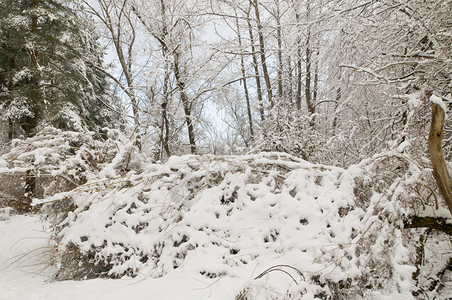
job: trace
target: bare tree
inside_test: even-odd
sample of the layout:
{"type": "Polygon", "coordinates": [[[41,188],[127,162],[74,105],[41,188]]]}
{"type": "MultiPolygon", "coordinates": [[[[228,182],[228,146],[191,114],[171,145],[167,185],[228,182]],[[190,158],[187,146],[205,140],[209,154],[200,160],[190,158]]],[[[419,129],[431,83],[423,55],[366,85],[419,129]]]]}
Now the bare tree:
{"type": "Polygon", "coordinates": [[[251,5],[245,11],[245,16],[247,23],[248,27],[248,31],[250,43],[250,47],[252,59],[252,63],[254,71],[256,85],[256,89],[257,97],[259,105],[259,109],[261,121],[265,121],[265,115],[264,102],[262,94],[261,80],[260,77],[259,65],[257,55],[253,30],[253,27],[251,23],[251,18],[250,13],[251,5]]]}
{"type": "Polygon", "coordinates": [[[140,114],[134,79],[136,75],[134,68],[134,48],[136,43],[137,35],[136,25],[131,12],[128,6],[128,0],[97,0],[95,5],[90,1],[84,1],[84,3],[89,10],[89,12],[98,18],[104,26],[108,33],[108,37],[112,42],[122,72],[120,76],[116,76],[105,70],[101,70],[116,83],[129,98],[132,108],[134,124],[134,131],[136,134],[137,145],[141,148],[140,119],[140,114]],[[125,76],[125,83],[122,82],[121,77],[125,76]]]}
{"type": "Polygon", "coordinates": [[[250,0],[250,5],[254,7],[256,26],[257,24],[257,29],[259,44],[259,50],[262,69],[264,79],[267,91],[268,101],[271,107],[274,105],[273,100],[273,95],[270,78],[269,72],[267,67],[266,52],[264,35],[263,30],[263,26],[260,15],[259,0],[250,0]]]}
{"type": "MultiPolygon", "coordinates": [[[[185,124],[187,131],[188,142],[191,154],[197,153],[196,123],[202,106],[200,103],[217,87],[211,87],[211,81],[217,76],[217,72],[211,70],[210,63],[215,53],[196,53],[197,49],[201,50],[201,46],[197,44],[198,38],[196,34],[202,23],[200,17],[201,13],[197,12],[197,5],[190,5],[182,1],[173,1],[161,0],[157,2],[143,4],[139,2],[132,4],[132,10],[144,26],[147,32],[158,44],[165,67],[164,99],[168,99],[167,95],[175,90],[178,94],[185,124]],[[174,89],[168,90],[170,82],[174,82],[174,89]]],[[[168,117],[165,107],[169,104],[167,100],[162,101],[162,120],[168,117]]],[[[161,125],[161,132],[168,132],[168,121],[161,125]]],[[[163,138],[163,144],[168,144],[168,134],[160,134],[163,138]]]]}
{"type": "MultiPolygon", "coordinates": [[[[250,131],[251,141],[255,140],[254,139],[254,132],[252,116],[251,109],[249,92],[247,83],[247,79],[244,60],[244,56],[240,54],[240,65],[242,76],[246,104],[248,119],[250,131]]],[[[240,49],[242,49],[242,40],[241,31],[238,20],[237,11],[235,20],[236,26],[236,30],[238,41],[239,50],[240,49]]]]}

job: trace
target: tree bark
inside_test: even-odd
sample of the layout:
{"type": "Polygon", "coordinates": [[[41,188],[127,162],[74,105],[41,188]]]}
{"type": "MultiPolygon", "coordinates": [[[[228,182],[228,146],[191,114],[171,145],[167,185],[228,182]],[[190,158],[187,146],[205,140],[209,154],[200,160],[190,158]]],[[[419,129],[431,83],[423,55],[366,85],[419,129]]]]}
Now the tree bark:
{"type": "Polygon", "coordinates": [[[290,57],[288,57],[287,60],[287,74],[288,78],[287,82],[287,86],[285,90],[288,92],[284,93],[284,96],[287,97],[289,103],[292,104],[293,104],[293,80],[292,73],[293,71],[292,66],[292,62],[290,57]]]}
{"type": "MultiPolygon", "coordinates": [[[[302,84],[303,86],[302,79],[302,58],[301,51],[302,47],[301,38],[301,29],[299,28],[297,40],[297,61],[296,65],[297,73],[297,79],[296,104],[297,110],[301,110],[301,100],[302,84]]],[[[301,23],[300,22],[300,17],[298,13],[295,14],[297,24],[301,23]]]]}
{"type": "Polygon", "coordinates": [[[428,142],[428,145],[433,172],[433,176],[435,179],[441,195],[445,201],[450,212],[452,215],[452,182],[448,172],[442,149],[442,139],[445,116],[445,113],[439,104],[432,103],[432,113],[431,124],[428,142]]]}
{"type": "MultiPolygon", "coordinates": [[[[14,81],[15,58],[14,57],[10,59],[10,68],[9,70],[11,75],[10,76],[8,86],[8,93],[9,93],[8,97],[8,101],[6,105],[8,107],[10,106],[13,101],[14,81]]],[[[10,142],[13,138],[13,119],[10,117],[8,117],[8,139],[10,142]]]]}
{"type": "MultiPolygon", "coordinates": [[[[311,86],[312,82],[312,42],[311,25],[308,25],[306,36],[305,51],[305,70],[306,74],[305,81],[305,99],[309,114],[311,117],[315,112],[315,107],[313,102],[313,98],[311,86]]],[[[311,8],[310,3],[311,2],[307,1],[306,5],[306,19],[310,24],[311,8]]],[[[314,120],[312,117],[309,125],[314,126],[314,120]]]]}
{"type": "Polygon", "coordinates": [[[423,217],[413,216],[406,220],[404,220],[404,227],[407,228],[428,228],[443,232],[449,235],[452,235],[452,224],[448,223],[447,219],[441,218],[427,217],[423,217]]]}
{"type": "Polygon", "coordinates": [[[168,68],[166,65],[165,71],[165,75],[163,87],[163,101],[161,105],[161,140],[160,142],[162,146],[166,153],[168,159],[171,155],[171,153],[169,147],[169,123],[167,113],[168,104],[169,100],[168,90],[169,78],[169,73],[168,68]]]}
{"type": "Polygon", "coordinates": [[[184,109],[185,117],[185,121],[187,125],[189,141],[191,154],[196,154],[197,150],[196,148],[194,128],[192,120],[191,111],[191,104],[187,95],[184,81],[181,74],[179,64],[179,57],[176,52],[174,55],[174,61],[173,65],[176,82],[178,89],[180,93],[181,101],[184,109]]]}
{"type": "Polygon", "coordinates": [[[305,66],[305,70],[306,74],[305,81],[305,99],[309,114],[310,115],[314,114],[313,113],[313,109],[311,93],[311,52],[309,42],[309,33],[308,31],[308,36],[306,41],[306,45],[305,54],[306,54],[305,61],[306,59],[305,66]]]}
{"type": "Polygon", "coordinates": [[[318,70],[318,66],[317,61],[315,65],[314,75],[313,92],[313,101],[314,107],[317,102],[318,92],[318,80],[319,80],[318,76],[319,72],[318,70]]]}
{"type": "MultiPolygon", "coordinates": [[[[167,111],[169,100],[169,94],[168,90],[170,81],[170,73],[171,65],[169,61],[168,52],[168,47],[166,43],[166,39],[168,34],[168,30],[165,21],[166,20],[165,13],[166,10],[164,0],[160,0],[160,12],[162,19],[162,32],[159,38],[157,34],[153,34],[161,45],[161,49],[165,64],[165,73],[163,89],[163,101],[161,107],[162,111],[161,130],[161,143],[165,151],[168,159],[171,155],[169,144],[170,128],[167,111]]],[[[145,24],[141,18],[140,16],[140,20],[145,24]]]]}
{"type": "Polygon", "coordinates": [[[252,25],[251,25],[249,13],[247,15],[247,21],[249,32],[250,41],[253,64],[255,75],[257,94],[259,105],[261,121],[264,121],[265,119],[264,105],[263,101],[261,84],[257,58],[255,52],[254,37],[252,29],[252,25]]]}
{"type": "MultiPolygon", "coordinates": [[[[250,100],[248,89],[244,60],[243,55],[241,55],[240,58],[241,67],[241,71],[243,79],[244,90],[247,108],[248,119],[250,130],[250,140],[254,142],[254,131],[252,118],[250,100]]],[[[242,48],[242,42],[239,23],[238,21],[237,14],[235,20],[236,24],[239,47],[241,50],[242,48]]]]}
{"type": "MultiPolygon", "coordinates": [[[[33,99],[31,99],[30,108],[32,115],[24,117],[21,126],[24,131],[26,136],[29,137],[33,136],[35,134],[35,130],[38,125],[38,120],[40,116],[41,98],[41,94],[39,86],[39,78],[37,74],[39,69],[38,58],[39,54],[37,49],[31,49],[30,54],[30,58],[31,66],[34,71],[34,73],[31,78],[31,83],[33,91],[33,99]]],[[[38,32],[38,15],[34,14],[31,17],[31,31],[34,36],[38,32]]],[[[33,0],[31,4],[31,8],[38,8],[40,1],[38,0],[33,0]]]]}
{"type": "Polygon", "coordinates": [[[265,43],[263,33],[263,27],[260,18],[259,7],[258,0],[250,0],[252,3],[254,7],[257,25],[257,29],[259,42],[260,56],[262,68],[264,79],[266,85],[268,100],[271,108],[274,104],[273,102],[272,91],[269,73],[267,68],[266,59],[265,43]]]}
{"type": "Polygon", "coordinates": [[[315,113],[315,109],[313,103],[312,97],[311,82],[311,75],[312,77],[311,70],[312,63],[311,38],[311,31],[309,27],[308,29],[305,48],[305,70],[306,74],[305,81],[305,97],[306,103],[308,110],[310,116],[314,114],[315,113]]]}
{"type": "Polygon", "coordinates": [[[283,53],[282,44],[282,37],[281,18],[280,5],[279,0],[275,0],[276,7],[275,18],[277,26],[277,34],[278,56],[278,95],[279,101],[281,101],[283,97],[283,77],[282,79],[283,73],[283,58],[282,51],[283,53]]]}
{"type": "Polygon", "coordinates": [[[133,75],[132,62],[133,48],[135,44],[136,36],[136,30],[132,23],[130,13],[126,13],[125,7],[127,0],[124,0],[123,4],[110,3],[104,0],[97,0],[102,14],[92,9],[93,11],[107,27],[117,55],[121,68],[126,80],[127,86],[120,85],[121,88],[129,98],[131,103],[134,123],[134,131],[136,135],[136,145],[141,151],[140,117],[138,101],[136,97],[135,85],[133,81],[134,73],[133,75]],[[130,31],[126,33],[129,34],[130,41],[125,42],[123,39],[123,34],[125,30],[122,19],[124,17],[130,26],[130,31]],[[116,13],[117,20],[112,19],[112,13],[116,13]],[[126,54],[122,47],[126,46],[126,54]],[[115,7],[113,12],[112,9],[111,5],[115,7]]]}

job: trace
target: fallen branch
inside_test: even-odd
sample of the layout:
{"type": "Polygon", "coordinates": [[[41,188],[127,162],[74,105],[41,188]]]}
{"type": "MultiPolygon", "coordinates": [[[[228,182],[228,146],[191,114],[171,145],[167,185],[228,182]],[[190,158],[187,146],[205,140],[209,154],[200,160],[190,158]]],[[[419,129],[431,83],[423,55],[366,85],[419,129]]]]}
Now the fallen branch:
{"type": "Polygon", "coordinates": [[[449,235],[452,235],[452,224],[448,223],[448,219],[443,218],[427,217],[423,217],[413,216],[408,219],[404,220],[404,227],[407,228],[428,228],[443,232],[449,235]]]}

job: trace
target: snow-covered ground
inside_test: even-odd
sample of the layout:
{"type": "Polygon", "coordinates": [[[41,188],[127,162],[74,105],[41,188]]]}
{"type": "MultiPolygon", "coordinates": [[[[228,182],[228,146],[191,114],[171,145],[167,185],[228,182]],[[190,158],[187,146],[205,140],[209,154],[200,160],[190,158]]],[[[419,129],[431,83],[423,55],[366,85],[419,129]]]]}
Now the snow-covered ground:
{"type": "Polygon", "coordinates": [[[97,300],[102,299],[117,300],[132,299],[136,300],[143,299],[233,299],[237,291],[237,282],[230,278],[210,279],[200,275],[194,278],[192,273],[187,274],[182,271],[176,270],[162,278],[154,279],[147,278],[143,275],[139,278],[125,278],[117,280],[105,279],[98,279],[82,281],[74,281],[52,282],[51,277],[54,270],[50,267],[46,269],[49,261],[49,236],[38,217],[29,216],[15,216],[5,221],[0,221],[0,300],[97,300]]]}
{"type": "Polygon", "coordinates": [[[24,141],[16,141],[10,152],[0,157],[0,200],[6,201],[3,206],[14,205],[13,199],[24,199],[23,178],[31,169],[36,177],[35,210],[39,215],[8,215],[3,207],[0,211],[0,300],[32,299],[61,300],[118,299],[197,300],[202,299],[237,300],[378,299],[449,299],[452,291],[448,261],[452,258],[450,238],[441,233],[404,228],[404,218],[414,215],[448,216],[444,205],[436,206],[429,188],[421,189],[429,170],[423,171],[402,153],[403,149],[387,151],[346,169],[310,163],[283,153],[263,153],[240,156],[191,156],[173,157],[164,164],[149,163],[135,150],[133,142],[110,139],[102,142],[84,134],[51,132],[46,136],[40,136],[24,141]]]}

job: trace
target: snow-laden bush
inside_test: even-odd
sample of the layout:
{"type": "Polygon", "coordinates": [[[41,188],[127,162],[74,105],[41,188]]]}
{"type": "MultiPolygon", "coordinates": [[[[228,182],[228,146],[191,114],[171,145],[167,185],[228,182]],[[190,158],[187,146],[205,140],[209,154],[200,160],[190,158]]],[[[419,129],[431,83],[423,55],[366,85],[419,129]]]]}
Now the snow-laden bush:
{"type": "Polygon", "coordinates": [[[316,132],[312,126],[312,119],[304,115],[299,110],[288,110],[276,105],[270,112],[268,116],[261,125],[262,129],[261,133],[257,141],[253,151],[256,152],[264,151],[271,152],[275,151],[286,153],[308,160],[312,157],[314,152],[318,145],[319,140],[318,132],[316,132]]]}
{"type": "Polygon", "coordinates": [[[406,221],[413,215],[443,214],[441,202],[437,207],[428,182],[429,175],[403,154],[396,151],[389,151],[345,169],[312,164],[285,154],[271,153],[242,156],[193,156],[173,157],[164,165],[146,164],[142,172],[118,166],[129,165],[130,152],[122,151],[94,177],[72,191],[56,194],[40,202],[65,203],[67,211],[63,221],[55,223],[56,254],[61,261],[57,279],[80,279],[104,276],[115,277],[129,276],[160,277],[178,268],[216,281],[224,277],[243,279],[236,291],[237,299],[342,299],[379,297],[396,294],[405,299],[412,297],[413,292],[421,297],[429,293],[447,293],[447,289],[440,290],[439,270],[445,271],[444,267],[451,254],[450,238],[420,229],[404,229],[406,221]],[[430,244],[423,240],[424,249],[437,242],[442,246],[433,250],[420,250],[419,237],[421,233],[428,237],[430,244]],[[441,265],[428,260],[438,255],[442,257],[441,265]],[[424,263],[419,263],[419,256],[424,257],[424,263]]]}
{"type": "Polygon", "coordinates": [[[26,208],[33,198],[45,198],[58,193],[71,190],[97,177],[97,173],[104,169],[106,164],[115,160],[115,165],[120,168],[124,167],[117,160],[128,160],[120,156],[121,152],[132,152],[124,148],[127,144],[119,141],[124,139],[118,131],[107,129],[102,135],[92,132],[82,132],[61,131],[50,127],[43,130],[34,137],[23,140],[16,139],[11,142],[8,151],[0,157],[0,206],[13,206],[21,208],[26,208]]]}
{"type": "MultiPolygon", "coordinates": [[[[164,164],[151,164],[139,155],[133,142],[114,131],[107,131],[101,139],[90,133],[72,133],[49,129],[36,137],[22,141],[13,141],[10,151],[0,157],[0,167],[2,179],[1,201],[6,201],[9,192],[20,191],[25,198],[25,186],[11,187],[7,182],[23,183],[28,170],[35,180],[34,203],[42,209],[54,226],[55,252],[52,261],[58,261],[59,270],[55,279],[79,279],[106,276],[115,278],[125,276],[162,277],[176,269],[216,282],[223,278],[240,279],[235,291],[236,299],[309,299],[313,297],[324,299],[379,298],[385,295],[424,298],[451,293],[451,241],[449,235],[430,229],[407,229],[413,216],[447,218],[448,214],[436,192],[429,170],[419,166],[404,151],[404,147],[382,153],[346,169],[310,163],[286,154],[270,153],[241,156],[194,156],[174,157],[164,164]]],[[[10,213],[4,209],[1,213],[6,220],[10,213]]]]}

